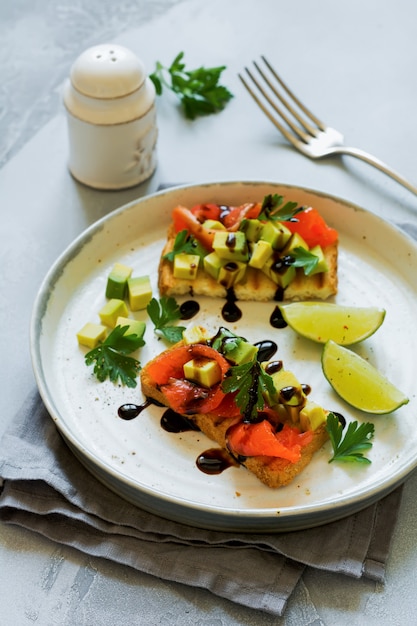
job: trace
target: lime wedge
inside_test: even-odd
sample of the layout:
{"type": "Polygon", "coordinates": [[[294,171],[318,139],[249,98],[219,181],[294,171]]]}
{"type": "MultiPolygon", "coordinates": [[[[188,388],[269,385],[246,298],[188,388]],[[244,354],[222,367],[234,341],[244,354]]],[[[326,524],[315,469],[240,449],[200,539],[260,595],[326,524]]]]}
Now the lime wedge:
{"type": "Polygon", "coordinates": [[[390,413],[409,402],[408,398],[372,365],[363,358],[350,350],[332,341],[328,341],[323,348],[322,357],[322,367],[324,375],[337,394],[350,405],[367,413],[380,414],[390,413]]]}
{"type": "Polygon", "coordinates": [[[280,309],[284,319],[291,328],[299,334],[316,342],[322,343],[331,340],[341,345],[349,345],[362,341],[374,333],[381,325],[385,317],[385,310],[377,307],[356,307],[339,305],[330,303],[306,301],[280,305],[280,309]]]}

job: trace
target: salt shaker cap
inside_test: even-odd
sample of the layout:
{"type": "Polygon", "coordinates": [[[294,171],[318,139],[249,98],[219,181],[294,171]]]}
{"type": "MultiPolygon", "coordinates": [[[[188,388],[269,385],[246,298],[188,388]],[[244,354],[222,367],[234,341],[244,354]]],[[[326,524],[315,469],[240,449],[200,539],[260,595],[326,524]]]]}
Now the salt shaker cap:
{"type": "Polygon", "coordinates": [[[113,44],[102,44],[90,48],[85,51],[77,58],[72,67],[70,76],[72,85],[77,91],[86,96],[99,99],[110,99],[125,96],[139,89],[145,80],[146,74],[144,66],[138,57],[128,49],[122,46],[113,44]]]}

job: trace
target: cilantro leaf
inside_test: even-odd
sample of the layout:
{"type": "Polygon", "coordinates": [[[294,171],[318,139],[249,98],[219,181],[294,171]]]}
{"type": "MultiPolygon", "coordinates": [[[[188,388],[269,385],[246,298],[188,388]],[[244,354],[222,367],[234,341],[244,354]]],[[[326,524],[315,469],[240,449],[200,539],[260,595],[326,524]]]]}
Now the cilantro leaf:
{"type": "Polygon", "coordinates": [[[319,261],[319,257],[304,248],[300,246],[291,251],[290,255],[293,260],[291,264],[295,267],[303,268],[305,276],[311,275],[314,271],[319,261]]]}
{"type": "Polygon", "coordinates": [[[100,382],[104,382],[107,378],[114,382],[118,382],[129,387],[137,387],[136,377],[141,368],[139,361],[127,355],[145,344],[143,338],[135,334],[125,334],[129,326],[117,326],[102,343],[91,350],[85,356],[85,362],[87,366],[94,365],[93,371],[96,377],[100,382]]]}
{"type": "Polygon", "coordinates": [[[174,92],[180,99],[186,118],[193,120],[199,116],[211,114],[222,110],[233,96],[227,88],[218,84],[221,74],[226,68],[222,66],[210,68],[200,67],[193,70],[187,70],[183,61],[184,53],[180,52],[168,68],[158,61],[154,72],[149,76],[155,86],[157,95],[161,95],[165,87],[174,92]]]}
{"type": "Polygon", "coordinates": [[[183,326],[176,326],[169,323],[178,321],[181,317],[180,309],[178,304],[174,298],[164,296],[159,300],[152,298],[147,307],[148,314],[155,327],[155,331],[164,337],[168,341],[171,343],[176,343],[182,339],[182,334],[185,329],[183,326]]]}
{"type": "Polygon", "coordinates": [[[264,197],[261,208],[261,211],[258,217],[259,220],[286,221],[292,220],[297,213],[301,212],[303,208],[298,206],[296,202],[287,201],[283,206],[284,197],[278,194],[269,194],[264,197]]]}
{"type": "Polygon", "coordinates": [[[191,254],[196,254],[201,258],[207,254],[207,250],[203,249],[199,242],[189,235],[188,231],[185,229],[177,233],[172,250],[163,256],[163,258],[173,263],[175,255],[182,253],[191,254]]]}
{"type": "Polygon", "coordinates": [[[258,411],[260,411],[265,407],[264,395],[268,393],[270,397],[276,397],[276,392],[272,378],[265,372],[258,361],[255,359],[250,362],[231,367],[228,371],[225,378],[222,383],[222,390],[226,393],[230,393],[237,392],[235,399],[237,405],[241,411],[245,422],[255,422],[258,417],[258,411]]]}
{"type": "Polygon", "coordinates": [[[374,425],[371,423],[364,423],[358,426],[358,421],[351,422],[348,426],[347,431],[342,439],[342,427],[337,417],[333,412],[328,414],[326,428],[332,445],[334,454],[329,463],[334,461],[355,462],[366,464],[372,463],[369,459],[363,456],[363,452],[370,449],[372,446],[371,440],[374,435],[374,425]]]}

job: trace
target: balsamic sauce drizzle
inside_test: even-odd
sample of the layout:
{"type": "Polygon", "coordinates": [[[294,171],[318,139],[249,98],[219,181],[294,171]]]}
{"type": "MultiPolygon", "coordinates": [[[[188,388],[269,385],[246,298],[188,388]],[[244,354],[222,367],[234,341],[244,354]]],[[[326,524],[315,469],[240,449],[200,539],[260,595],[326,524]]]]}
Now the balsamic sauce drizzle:
{"type": "Polygon", "coordinates": [[[242,313],[238,306],[236,305],[237,299],[233,288],[227,289],[226,302],[223,307],[221,312],[223,318],[226,322],[233,323],[237,321],[242,317],[242,313]]]}

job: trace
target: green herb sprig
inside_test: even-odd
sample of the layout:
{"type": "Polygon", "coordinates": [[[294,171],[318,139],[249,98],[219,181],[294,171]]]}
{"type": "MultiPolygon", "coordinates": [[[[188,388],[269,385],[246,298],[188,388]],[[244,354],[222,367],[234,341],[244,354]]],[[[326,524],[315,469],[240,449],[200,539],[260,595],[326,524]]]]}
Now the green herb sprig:
{"type": "Polygon", "coordinates": [[[314,271],[319,261],[319,258],[308,250],[300,246],[291,251],[290,255],[293,259],[291,264],[295,267],[303,268],[305,276],[310,276],[314,271]]]}
{"type": "Polygon", "coordinates": [[[329,435],[332,445],[334,454],[328,463],[335,461],[352,462],[367,464],[372,463],[369,459],[363,456],[363,452],[369,450],[372,446],[371,440],[374,435],[374,425],[371,423],[364,423],[359,426],[357,421],[351,422],[348,426],[344,438],[342,427],[337,417],[334,413],[329,413],[327,418],[326,429],[329,435]]]}
{"type": "Polygon", "coordinates": [[[165,66],[157,60],[155,71],[148,76],[154,84],[158,95],[162,94],[164,86],[173,91],[180,100],[186,118],[193,120],[199,116],[215,113],[222,110],[233,96],[227,88],[218,84],[221,74],[227,67],[221,66],[209,68],[202,67],[192,70],[187,70],[183,60],[184,52],[180,52],[169,66],[165,66]]]}
{"type": "Polygon", "coordinates": [[[269,194],[264,197],[261,208],[261,211],[258,217],[259,220],[284,221],[292,220],[297,213],[303,211],[303,207],[299,207],[298,203],[289,201],[284,204],[284,197],[278,194],[269,194]]]}
{"type": "Polygon", "coordinates": [[[100,382],[104,382],[107,378],[114,382],[118,382],[129,387],[136,387],[137,383],[136,378],[141,368],[140,362],[136,359],[128,355],[145,344],[143,338],[135,334],[125,334],[129,326],[117,326],[102,343],[88,352],[85,356],[85,362],[87,366],[94,365],[93,371],[95,375],[100,382]]]}
{"type": "Polygon", "coordinates": [[[173,262],[176,255],[181,253],[190,254],[196,254],[201,258],[207,254],[207,251],[203,249],[201,245],[192,237],[191,237],[186,229],[185,229],[177,233],[172,250],[163,256],[163,258],[171,262],[173,262]]]}
{"type": "Polygon", "coordinates": [[[257,420],[258,414],[265,406],[264,395],[267,395],[272,398],[276,397],[276,391],[271,377],[262,368],[259,362],[255,359],[250,362],[231,367],[228,371],[225,378],[222,383],[222,389],[224,393],[232,393],[237,392],[235,399],[237,405],[241,411],[245,422],[253,422],[257,420]]]}
{"type": "Polygon", "coordinates": [[[155,331],[171,343],[176,343],[182,339],[182,334],[186,327],[183,326],[177,326],[171,323],[178,321],[181,317],[180,308],[175,298],[163,296],[159,301],[155,298],[152,298],[147,307],[148,314],[155,327],[155,331]]]}

